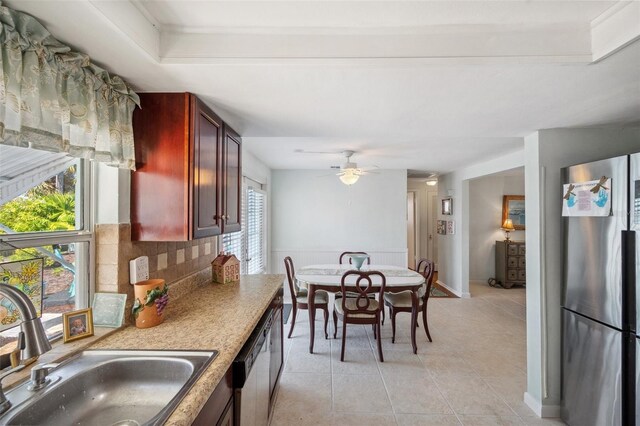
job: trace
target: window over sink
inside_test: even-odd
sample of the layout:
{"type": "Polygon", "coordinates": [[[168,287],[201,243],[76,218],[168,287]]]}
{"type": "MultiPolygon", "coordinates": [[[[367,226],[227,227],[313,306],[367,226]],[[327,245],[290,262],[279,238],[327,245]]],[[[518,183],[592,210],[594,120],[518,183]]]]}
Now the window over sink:
{"type": "MultiPolygon", "coordinates": [[[[11,146],[0,145],[0,282],[17,285],[35,301],[42,297],[41,318],[48,336],[52,339],[62,335],[62,313],[88,307],[90,286],[89,280],[90,252],[93,237],[90,226],[90,163],[86,160],[72,158],[62,154],[11,146]],[[25,271],[30,272],[30,278],[25,280],[25,271]]],[[[13,349],[21,320],[10,301],[0,297],[0,353],[6,353],[13,349]]]]}

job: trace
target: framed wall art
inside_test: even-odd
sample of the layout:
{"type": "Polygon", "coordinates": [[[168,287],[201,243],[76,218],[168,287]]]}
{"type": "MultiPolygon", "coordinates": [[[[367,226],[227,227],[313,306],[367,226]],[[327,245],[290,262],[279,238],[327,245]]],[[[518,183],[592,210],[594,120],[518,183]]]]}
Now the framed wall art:
{"type": "Polygon", "coordinates": [[[522,195],[503,195],[503,202],[502,221],[500,224],[502,227],[507,219],[511,219],[515,230],[525,230],[525,197],[522,195]]]}
{"type": "Polygon", "coordinates": [[[452,200],[451,196],[446,198],[442,199],[442,215],[452,215],[452,200]]]}

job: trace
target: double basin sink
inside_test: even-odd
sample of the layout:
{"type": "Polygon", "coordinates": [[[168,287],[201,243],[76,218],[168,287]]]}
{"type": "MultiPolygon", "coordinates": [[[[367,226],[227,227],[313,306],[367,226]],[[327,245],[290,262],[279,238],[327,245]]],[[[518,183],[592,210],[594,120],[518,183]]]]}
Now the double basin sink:
{"type": "Polygon", "coordinates": [[[28,381],[5,393],[13,407],[0,416],[0,425],[120,425],[125,426],[162,424],[189,390],[192,385],[217,355],[217,351],[136,351],[86,350],[50,370],[48,386],[36,391],[28,390],[28,381]]]}

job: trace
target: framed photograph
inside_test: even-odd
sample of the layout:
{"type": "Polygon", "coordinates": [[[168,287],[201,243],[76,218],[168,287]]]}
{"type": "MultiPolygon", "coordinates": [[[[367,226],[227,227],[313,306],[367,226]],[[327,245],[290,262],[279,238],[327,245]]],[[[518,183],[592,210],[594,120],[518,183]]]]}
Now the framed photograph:
{"type": "Polygon", "coordinates": [[[437,220],[437,234],[442,235],[446,235],[446,221],[442,220],[437,220]]]}
{"type": "Polygon", "coordinates": [[[442,199],[442,215],[452,215],[452,199],[453,198],[450,197],[442,199]]]}
{"type": "Polygon", "coordinates": [[[447,228],[446,232],[448,235],[452,235],[455,234],[455,222],[453,221],[447,221],[447,228]]]}
{"type": "Polygon", "coordinates": [[[525,230],[525,197],[522,195],[503,195],[503,201],[502,222],[498,225],[501,227],[507,219],[511,219],[516,230],[525,230]]]}
{"type": "Polygon", "coordinates": [[[64,343],[91,336],[94,334],[93,326],[92,309],[90,308],[69,312],[63,314],[64,343]]]}
{"type": "Polygon", "coordinates": [[[93,326],[101,326],[105,327],[118,328],[122,326],[124,318],[124,314],[126,299],[126,294],[110,293],[95,293],[92,305],[93,326]]]}

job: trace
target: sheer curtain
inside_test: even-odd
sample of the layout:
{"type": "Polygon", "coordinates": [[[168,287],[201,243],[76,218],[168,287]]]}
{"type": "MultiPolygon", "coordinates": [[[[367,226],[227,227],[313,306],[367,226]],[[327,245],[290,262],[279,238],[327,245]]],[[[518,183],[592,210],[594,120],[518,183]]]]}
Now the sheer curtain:
{"type": "Polygon", "coordinates": [[[30,15],[8,8],[0,3],[0,143],[66,153],[75,157],[93,159],[123,168],[135,169],[135,162],[132,123],[133,112],[140,99],[120,77],[112,75],[92,63],[87,55],[73,51],[53,37],[42,24],[30,15]]]}

